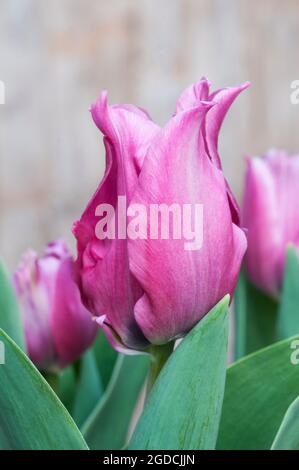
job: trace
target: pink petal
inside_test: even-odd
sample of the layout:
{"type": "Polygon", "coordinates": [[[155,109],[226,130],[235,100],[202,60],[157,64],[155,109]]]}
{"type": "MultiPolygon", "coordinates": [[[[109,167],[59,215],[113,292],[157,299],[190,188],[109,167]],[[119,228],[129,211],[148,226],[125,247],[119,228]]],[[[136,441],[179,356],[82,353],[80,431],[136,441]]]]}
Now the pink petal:
{"type": "MultiPolygon", "coordinates": [[[[202,130],[205,139],[207,152],[211,159],[217,168],[221,169],[221,161],[218,152],[218,137],[221,126],[230,107],[239,94],[249,86],[248,82],[236,87],[223,88],[209,94],[209,83],[207,79],[203,78],[199,82],[192,85],[183,91],[177,103],[177,112],[189,109],[197,105],[202,101],[209,101],[215,104],[205,118],[202,130]]],[[[239,225],[240,219],[238,205],[228,184],[227,185],[227,192],[230,206],[234,223],[239,225]]]]}
{"type": "Polygon", "coordinates": [[[50,312],[53,306],[54,298],[56,277],[61,261],[69,256],[69,252],[64,242],[59,240],[49,244],[46,248],[43,256],[38,257],[36,253],[31,251],[24,255],[20,264],[14,275],[14,282],[20,307],[25,334],[28,354],[33,362],[41,369],[45,369],[57,363],[57,355],[51,329],[50,312]]]}
{"type": "Polygon", "coordinates": [[[234,290],[237,275],[246,246],[246,239],[243,231],[233,224],[227,196],[226,183],[222,173],[211,161],[205,152],[205,144],[201,135],[201,127],[206,117],[214,109],[208,110],[213,104],[201,103],[198,106],[177,114],[153,141],[141,171],[138,186],[130,203],[142,203],[149,209],[149,204],[154,203],[203,204],[204,217],[203,234],[203,247],[197,251],[185,251],[184,246],[185,240],[159,240],[145,239],[129,240],[129,250],[130,268],[142,287],[145,294],[136,302],[134,313],[136,320],[147,339],[154,344],[160,344],[184,334],[226,294],[234,290]]]}
{"type": "Polygon", "coordinates": [[[73,279],[73,271],[74,267],[72,258],[70,257],[61,262],[59,270],[56,277],[55,296],[51,312],[51,327],[57,354],[61,366],[64,367],[77,359],[91,344],[95,338],[97,331],[97,326],[90,313],[82,304],[79,290],[73,279]]]}
{"type": "Polygon", "coordinates": [[[137,184],[138,178],[149,143],[159,129],[142,110],[128,105],[108,107],[106,94],[102,94],[98,102],[92,108],[92,115],[96,124],[105,136],[105,141],[107,160],[106,173],[96,192],[86,208],[80,221],[75,224],[74,233],[78,241],[78,264],[82,296],[88,308],[96,315],[106,315],[107,322],[121,337],[124,344],[128,347],[142,348],[147,343],[136,322],[133,313],[133,307],[136,301],[142,294],[140,287],[130,272],[128,263],[127,240],[123,239],[105,240],[96,239],[95,230],[96,224],[99,219],[95,215],[96,208],[100,203],[111,204],[115,209],[117,219],[117,196],[126,196],[128,201],[137,184]]]}
{"type": "Polygon", "coordinates": [[[243,207],[243,222],[248,231],[248,251],[246,257],[246,265],[249,277],[260,288],[271,294],[277,294],[281,286],[284,268],[286,248],[288,243],[293,243],[299,247],[299,206],[297,202],[299,197],[299,156],[290,156],[281,151],[271,151],[262,158],[248,158],[243,207]]]}
{"type": "Polygon", "coordinates": [[[209,88],[210,84],[206,78],[202,78],[199,82],[191,85],[183,91],[177,101],[176,108],[177,113],[188,110],[193,107],[197,107],[200,101],[207,101],[209,96],[209,88]]]}
{"type": "MultiPolygon", "coordinates": [[[[205,123],[205,129],[204,131],[206,139],[208,153],[211,159],[218,168],[222,168],[221,161],[218,152],[218,138],[221,127],[225,117],[230,107],[241,92],[250,86],[249,81],[239,86],[220,89],[211,94],[209,99],[218,104],[216,105],[207,116],[205,123]]],[[[240,221],[239,207],[231,190],[227,182],[227,189],[229,202],[234,223],[239,225],[240,221]]]]}
{"type": "Polygon", "coordinates": [[[249,82],[248,82],[236,87],[222,88],[210,94],[209,99],[210,100],[217,104],[206,117],[205,124],[205,133],[207,144],[208,152],[211,159],[219,169],[221,166],[221,161],[218,152],[218,138],[221,126],[230,107],[241,92],[250,86],[249,82]]]}

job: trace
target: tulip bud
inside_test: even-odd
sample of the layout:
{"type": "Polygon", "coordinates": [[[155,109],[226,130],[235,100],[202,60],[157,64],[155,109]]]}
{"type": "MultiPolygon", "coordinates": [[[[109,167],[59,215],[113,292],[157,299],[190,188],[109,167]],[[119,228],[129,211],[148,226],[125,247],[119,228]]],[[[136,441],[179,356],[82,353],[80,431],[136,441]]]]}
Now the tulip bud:
{"type": "Polygon", "coordinates": [[[145,111],[131,105],[108,106],[106,92],[90,110],[95,123],[104,135],[107,165],[105,175],[79,221],[74,224],[74,233],[77,239],[78,255],[77,266],[82,297],[86,305],[98,317],[98,322],[116,349],[121,351],[144,350],[151,344],[160,345],[185,335],[224,295],[233,293],[247,240],[239,224],[238,207],[222,172],[217,145],[219,129],[230,105],[247,84],[240,87],[222,89],[210,94],[208,81],[203,79],[183,92],[177,103],[176,112],[163,129],[156,125],[145,111]],[[152,209],[172,212],[173,236],[165,237],[165,224],[161,222],[148,226],[152,209]],[[194,207],[196,211],[195,229],[185,223],[194,207]],[[132,218],[137,210],[138,220],[132,218]]]}
{"type": "Polygon", "coordinates": [[[96,335],[96,326],[90,314],[81,302],[79,290],[73,278],[74,262],[64,242],[56,241],[47,246],[43,255],[39,258],[36,253],[31,251],[24,255],[20,264],[14,275],[14,283],[20,308],[25,333],[28,355],[39,369],[55,369],[65,367],[79,357],[90,345],[96,335]]]}
{"type": "Polygon", "coordinates": [[[290,156],[285,151],[271,150],[261,158],[256,157],[247,159],[247,168],[243,206],[243,224],[248,230],[248,249],[245,259],[245,264],[249,278],[256,286],[273,296],[278,295],[281,287],[283,278],[287,244],[292,243],[299,249],[299,156],[290,156]]]}

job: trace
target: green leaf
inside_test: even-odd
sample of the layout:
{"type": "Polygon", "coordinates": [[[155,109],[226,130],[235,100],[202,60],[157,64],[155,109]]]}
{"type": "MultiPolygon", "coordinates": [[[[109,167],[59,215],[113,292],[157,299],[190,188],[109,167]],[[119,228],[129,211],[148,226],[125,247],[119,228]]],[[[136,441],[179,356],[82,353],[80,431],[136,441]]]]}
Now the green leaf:
{"type": "Polygon", "coordinates": [[[71,417],[45,380],[17,345],[7,335],[4,331],[0,330],[0,340],[5,349],[5,364],[0,366],[0,421],[1,425],[0,438],[0,449],[26,450],[87,449],[87,445],[71,417]]]}
{"type": "Polygon", "coordinates": [[[269,345],[277,340],[277,317],[278,305],[277,301],[271,298],[253,285],[247,278],[244,272],[241,272],[236,290],[234,302],[235,336],[235,359],[238,359],[246,355],[269,345]]]}
{"type": "Polygon", "coordinates": [[[98,369],[100,371],[101,379],[104,389],[105,389],[109,383],[115,364],[118,355],[114,348],[112,348],[107,339],[104,333],[100,330],[98,335],[92,347],[95,358],[97,363],[98,369]]]}
{"type": "Polygon", "coordinates": [[[284,278],[281,302],[279,310],[278,323],[278,335],[279,339],[283,339],[299,333],[299,258],[298,253],[295,247],[290,245],[287,250],[285,273],[284,278]]]}
{"type": "Polygon", "coordinates": [[[290,406],[288,409],[275,438],[271,450],[299,450],[299,398],[297,398],[290,406]]]}
{"type": "Polygon", "coordinates": [[[229,297],[226,296],[192,329],[170,357],[163,368],[151,391],[129,447],[133,450],[137,449],[164,450],[172,449],[181,450],[197,450],[214,449],[216,442],[224,390],[226,367],[228,327],[227,313],[229,297]]]}
{"type": "Polygon", "coordinates": [[[86,422],[82,429],[83,434],[90,448],[96,450],[102,449],[107,450],[113,450],[122,448],[126,441],[129,427],[135,406],[147,373],[148,372],[149,358],[143,355],[135,356],[127,356],[119,355],[110,383],[104,396],[100,403],[86,422]]]}
{"type": "Polygon", "coordinates": [[[103,388],[97,367],[97,364],[92,350],[88,350],[83,356],[80,361],[79,368],[79,378],[76,390],[72,415],[78,426],[81,426],[98,403],[103,393],[103,388]]]}
{"type": "Polygon", "coordinates": [[[22,323],[16,298],[15,292],[7,272],[2,261],[0,259],[0,328],[4,330],[19,346],[21,349],[25,350],[25,346],[22,323]]]}
{"type": "Polygon", "coordinates": [[[73,365],[72,365],[60,371],[59,377],[58,394],[59,398],[68,410],[71,411],[73,407],[73,405],[75,394],[76,380],[75,373],[73,365]]]}
{"type": "Polygon", "coordinates": [[[252,449],[270,449],[272,443],[277,430],[288,407],[299,394],[299,366],[294,365],[291,361],[291,356],[298,353],[293,350],[299,336],[282,341],[250,355],[240,360],[231,366],[227,372],[225,392],[217,448],[225,450],[252,449]]]}

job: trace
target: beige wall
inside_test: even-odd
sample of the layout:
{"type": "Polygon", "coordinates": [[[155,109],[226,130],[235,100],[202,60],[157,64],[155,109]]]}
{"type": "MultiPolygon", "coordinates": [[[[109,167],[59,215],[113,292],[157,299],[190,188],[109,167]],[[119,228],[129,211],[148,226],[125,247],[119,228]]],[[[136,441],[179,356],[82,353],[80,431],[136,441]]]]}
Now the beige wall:
{"type": "Polygon", "coordinates": [[[96,99],[101,89],[108,88],[111,102],[133,102],[147,108],[159,123],[164,123],[173,110],[176,97],[183,87],[205,74],[216,87],[250,80],[253,86],[235,104],[223,128],[220,144],[225,171],[236,193],[240,196],[244,169],[243,154],[262,153],[267,147],[280,146],[299,152],[299,106],[290,105],[290,82],[299,78],[299,1],[293,0],[128,0],[0,0],[0,79],[6,84],[6,105],[0,105],[0,253],[13,269],[23,250],[30,246],[39,249],[51,238],[62,236],[72,241],[70,229],[73,220],[78,217],[97,184],[103,169],[103,150],[100,136],[92,122],[88,110],[90,103],[96,99]]]}

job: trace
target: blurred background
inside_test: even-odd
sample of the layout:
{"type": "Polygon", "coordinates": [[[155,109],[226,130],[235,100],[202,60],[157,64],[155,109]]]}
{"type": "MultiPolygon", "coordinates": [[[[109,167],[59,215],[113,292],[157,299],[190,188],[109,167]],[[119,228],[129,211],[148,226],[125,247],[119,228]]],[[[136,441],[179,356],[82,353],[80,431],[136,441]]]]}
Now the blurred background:
{"type": "Polygon", "coordinates": [[[291,82],[299,78],[298,48],[299,44],[299,2],[295,0],[236,0],[0,0],[0,78],[6,85],[6,103],[0,106],[0,254],[13,270],[22,252],[29,247],[39,249],[49,240],[61,236],[74,245],[71,229],[72,222],[78,218],[96,187],[103,172],[104,154],[101,135],[92,122],[88,109],[102,89],[108,89],[110,102],[131,102],[148,109],[154,119],[162,126],[173,112],[176,99],[182,88],[206,75],[215,87],[234,85],[249,80],[252,85],[234,104],[223,127],[220,139],[220,149],[226,175],[240,201],[244,171],[244,154],[262,154],[268,147],[284,147],[293,152],[299,152],[299,107],[290,103],[291,82]]]}

